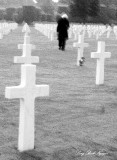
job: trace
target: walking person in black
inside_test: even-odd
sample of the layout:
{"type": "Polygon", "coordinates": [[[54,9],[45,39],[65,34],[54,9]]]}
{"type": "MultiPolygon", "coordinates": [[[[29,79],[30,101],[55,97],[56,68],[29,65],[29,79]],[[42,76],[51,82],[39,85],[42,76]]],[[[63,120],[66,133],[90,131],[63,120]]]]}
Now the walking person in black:
{"type": "Polygon", "coordinates": [[[68,33],[69,25],[68,16],[65,14],[64,13],[58,21],[57,29],[58,37],[58,41],[59,49],[64,50],[65,50],[66,41],[68,38],[68,33]]]}

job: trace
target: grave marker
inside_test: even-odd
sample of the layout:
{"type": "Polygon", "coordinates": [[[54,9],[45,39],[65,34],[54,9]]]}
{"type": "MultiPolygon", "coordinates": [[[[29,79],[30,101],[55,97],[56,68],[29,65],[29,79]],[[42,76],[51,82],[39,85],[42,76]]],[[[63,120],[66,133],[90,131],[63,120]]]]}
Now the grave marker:
{"type": "Polygon", "coordinates": [[[29,34],[31,31],[27,23],[25,23],[22,29],[22,32],[29,34]]]}
{"type": "Polygon", "coordinates": [[[110,38],[110,36],[112,29],[109,25],[107,28],[107,38],[110,38]]]}
{"type": "Polygon", "coordinates": [[[36,97],[41,97],[50,95],[49,94],[49,86],[47,85],[35,85],[36,75],[36,67],[37,66],[28,64],[26,65],[22,65],[21,68],[21,83],[19,86],[7,87],[6,88],[5,93],[5,97],[9,99],[18,98],[20,98],[20,110],[19,127],[19,131],[18,146],[18,150],[22,152],[23,151],[34,149],[34,102],[36,97]]]}
{"type": "MultiPolygon", "coordinates": [[[[5,97],[9,99],[18,98],[20,99],[20,108],[19,123],[19,127],[18,146],[18,150],[21,152],[34,149],[34,139],[35,128],[34,123],[35,125],[34,107],[35,99],[36,97],[40,97],[49,96],[49,86],[47,85],[37,85],[35,84],[36,80],[36,66],[31,64],[31,63],[38,62],[35,60],[34,62],[34,58],[31,55],[31,44],[25,44],[21,46],[25,47],[23,49],[24,55],[21,57],[16,57],[17,63],[26,63],[23,65],[21,65],[21,83],[19,86],[7,87],[6,86],[5,93],[5,97]],[[28,51],[28,47],[30,48],[28,51]]],[[[26,33],[28,37],[28,32],[26,33]]],[[[28,39],[29,41],[29,36],[28,39]]]]}
{"type": "Polygon", "coordinates": [[[39,57],[35,56],[31,56],[32,49],[33,51],[35,48],[35,46],[31,44],[30,43],[30,36],[28,34],[30,33],[30,29],[26,23],[23,28],[22,32],[25,32],[24,40],[24,44],[20,44],[18,45],[18,49],[22,49],[23,50],[23,54],[20,58],[19,56],[14,57],[14,63],[25,63],[26,64],[39,63],[39,57]]]}
{"type": "Polygon", "coordinates": [[[77,63],[78,66],[80,66],[80,61],[82,57],[85,57],[83,56],[84,48],[90,46],[86,43],[84,43],[84,35],[79,35],[79,39],[77,43],[73,43],[73,47],[77,47],[78,49],[77,63]]]}
{"type": "Polygon", "coordinates": [[[110,58],[111,57],[111,53],[109,52],[105,52],[105,42],[101,41],[99,41],[98,44],[98,51],[96,52],[92,52],[91,54],[91,58],[97,58],[97,62],[96,75],[96,84],[99,85],[104,83],[104,66],[105,58],[110,58]]]}

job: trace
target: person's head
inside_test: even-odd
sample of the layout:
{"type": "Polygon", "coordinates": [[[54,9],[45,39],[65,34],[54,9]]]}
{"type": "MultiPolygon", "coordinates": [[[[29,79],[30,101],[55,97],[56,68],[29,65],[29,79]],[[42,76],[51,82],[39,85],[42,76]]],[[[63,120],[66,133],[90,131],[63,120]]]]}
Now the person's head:
{"type": "Polygon", "coordinates": [[[64,18],[68,19],[68,15],[66,13],[62,13],[61,16],[63,18],[64,18]]]}

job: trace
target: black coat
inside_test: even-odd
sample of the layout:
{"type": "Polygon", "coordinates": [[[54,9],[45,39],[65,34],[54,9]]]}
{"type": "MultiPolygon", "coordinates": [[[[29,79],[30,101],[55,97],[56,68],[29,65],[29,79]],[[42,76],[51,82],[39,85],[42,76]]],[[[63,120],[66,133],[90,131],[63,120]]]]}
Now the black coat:
{"type": "Polygon", "coordinates": [[[58,35],[58,39],[62,38],[67,39],[68,39],[68,33],[69,23],[68,19],[64,18],[61,18],[58,22],[57,29],[58,35]]]}

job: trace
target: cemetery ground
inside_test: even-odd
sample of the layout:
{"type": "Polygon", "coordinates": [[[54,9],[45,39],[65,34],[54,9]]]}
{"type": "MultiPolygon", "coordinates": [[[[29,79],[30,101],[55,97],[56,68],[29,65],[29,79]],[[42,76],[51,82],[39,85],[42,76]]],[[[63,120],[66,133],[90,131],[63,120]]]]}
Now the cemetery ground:
{"type": "Polygon", "coordinates": [[[19,99],[9,100],[5,98],[5,86],[14,86],[19,85],[21,80],[20,73],[21,65],[13,63],[14,56],[22,56],[22,51],[18,49],[17,44],[23,44],[23,34],[21,31],[22,27],[19,27],[1,40],[0,41],[0,115],[0,160],[101,160],[117,160],[117,70],[117,41],[115,38],[114,34],[111,33],[110,39],[107,39],[105,33],[99,40],[106,41],[106,51],[112,53],[111,59],[106,59],[105,64],[105,80],[104,85],[95,85],[96,64],[96,60],[91,58],[91,52],[97,51],[97,42],[94,37],[89,39],[86,35],[85,42],[89,43],[89,47],[85,49],[84,56],[86,60],[83,66],[79,68],[76,64],[77,58],[77,49],[73,47],[74,39],[69,39],[67,42],[66,50],[62,51],[58,50],[57,42],[56,38],[52,43],[49,39],[33,28],[31,28],[31,44],[36,45],[36,50],[32,51],[32,55],[39,56],[40,60],[39,64],[36,64],[37,67],[36,84],[48,84],[50,87],[50,93],[49,97],[37,98],[35,102],[35,148],[34,150],[21,153],[17,150],[19,117],[19,99]],[[100,153],[106,153],[104,154],[98,154],[100,153]]]}

